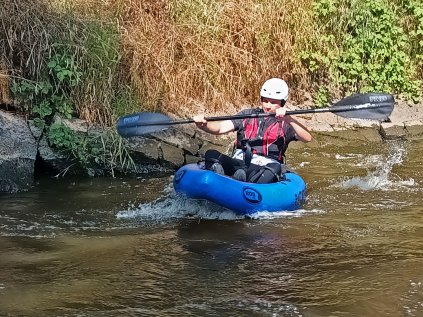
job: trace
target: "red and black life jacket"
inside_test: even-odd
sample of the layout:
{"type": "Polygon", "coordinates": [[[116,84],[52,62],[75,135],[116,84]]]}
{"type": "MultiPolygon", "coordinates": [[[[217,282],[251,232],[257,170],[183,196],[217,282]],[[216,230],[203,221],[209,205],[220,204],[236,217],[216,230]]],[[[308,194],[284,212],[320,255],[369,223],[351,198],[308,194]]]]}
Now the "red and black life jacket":
{"type": "MultiPolygon", "coordinates": [[[[263,117],[259,118],[251,118],[239,120],[233,120],[234,125],[237,132],[236,148],[244,150],[246,153],[246,162],[249,166],[248,157],[249,156],[250,161],[253,153],[271,158],[283,163],[285,162],[285,152],[290,141],[295,140],[295,134],[291,126],[282,121],[278,121],[273,117],[263,117]],[[251,150],[251,154],[247,153],[251,150]]],[[[262,112],[262,109],[248,109],[240,112],[244,114],[262,112]]]]}

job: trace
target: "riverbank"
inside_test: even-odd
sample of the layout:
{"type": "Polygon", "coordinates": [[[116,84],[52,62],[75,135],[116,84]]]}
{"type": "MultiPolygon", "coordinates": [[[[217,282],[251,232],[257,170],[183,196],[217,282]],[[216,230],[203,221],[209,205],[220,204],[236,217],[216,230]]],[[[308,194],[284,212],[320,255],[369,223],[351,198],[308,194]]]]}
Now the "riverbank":
{"type": "MultiPolygon", "coordinates": [[[[40,166],[58,175],[69,173],[94,176],[106,175],[108,171],[102,171],[100,166],[97,170],[74,170],[75,164],[60,152],[50,147],[45,137],[41,137],[30,123],[23,117],[0,110],[0,192],[14,192],[28,189],[32,187],[35,173],[40,166]]],[[[423,104],[410,105],[404,102],[397,102],[391,115],[386,122],[346,119],[331,113],[324,113],[296,116],[296,118],[309,128],[313,136],[313,141],[309,143],[296,142],[290,143],[290,148],[321,147],[327,145],[360,145],[365,142],[372,143],[379,143],[385,140],[399,138],[408,140],[423,139],[423,104]]],[[[128,172],[135,175],[146,174],[156,171],[172,171],[187,163],[198,162],[208,149],[216,149],[223,153],[231,153],[235,133],[223,136],[214,136],[199,130],[192,124],[177,126],[172,126],[162,132],[135,138],[128,139],[127,145],[134,163],[128,172]]],[[[63,120],[64,124],[78,133],[86,134],[90,131],[88,123],[83,123],[78,119],[63,120]]],[[[292,110],[301,108],[289,103],[288,108],[292,110]]],[[[302,108],[313,108],[313,105],[302,104],[302,108]]]]}

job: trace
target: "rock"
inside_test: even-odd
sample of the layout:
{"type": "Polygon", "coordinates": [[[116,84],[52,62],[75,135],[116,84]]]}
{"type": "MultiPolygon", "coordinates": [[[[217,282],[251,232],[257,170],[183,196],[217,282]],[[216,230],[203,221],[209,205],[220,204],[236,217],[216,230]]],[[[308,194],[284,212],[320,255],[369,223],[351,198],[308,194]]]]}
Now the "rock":
{"type": "Polygon", "coordinates": [[[73,131],[77,133],[84,134],[88,133],[91,130],[96,131],[94,130],[98,130],[95,126],[91,125],[86,121],[81,119],[75,118],[67,119],[62,117],[58,115],[55,115],[53,119],[53,123],[61,123],[69,128],[73,131]]]}
{"type": "Polygon", "coordinates": [[[67,169],[70,165],[70,163],[66,156],[51,148],[49,145],[45,136],[42,136],[38,144],[38,153],[41,160],[51,169],[58,172],[58,173],[67,169]]]}
{"type": "Polygon", "coordinates": [[[405,128],[407,132],[408,138],[413,139],[423,138],[423,120],[416,120],[414,121],[407,121],[405,124],[405,128]]]}
{"type": "MultiPolygon", "coordinates": [[[[44,135],[39,135],[38,129],[34,126],[30,124],[31,130],[34,136],[38,141],[38,153],[44,169],[50,173],[53,172],[59,175],[64,175],[68,173],[73,175],[96,176],[103,175],[105,174],[105,170],[96,166],[83,167],[76,162],[69,159],[69,156],[50,146],[47,137],[44,135]]],[[[98,135],[104,132],[95,125],[90,125],[84,120],[74,118],[68,119],[63,118],[58,115],[55,115],[53,124],[58,123],[62,124],[70,129],[77,134],[82,135],[98,135]]]]}
{"type": "Polygon", "coordinates": [[[0,192],[15,192],[29,189],[33,184],[34,172],[34,168],[37,152],[37,145],[27,124],[25,118],[0,110],[0,192]]]}
{"type": "Polygon", "coordinates": [[[156,164],[163,166],[171,167],[175,169],[185,164],[189,163],[196,162],[202,158],[208,149],[216,149],[224,153],[229,153],[232,149],[232,140],[225,136],[214,136],[189,127],[173,127],[164,131],[140,137],[136,137],[128,139],[128,145],[132,155],[135,159],[136,163],[139,164],[143,161],[148,161],[148,164],[156,164]]]}
{"type": "Polygon", "coordinates": [[[202,144],[202,140],[195,137],[195,130],[187,129],[182,126],[180,127],[170,127],[169,129],[147,136],[141,138],[149,139],[159,141],[157,142],[162,142],[177,148],[184,149],[184,151],[193,155],[197,155],[198,151],[202,144]]]}
{"type": "Polygon", "coordinates": [[[423,104],[415,105],[411,105],[401,100],[397,100],[392,113],[389,118],[391,123],[395,125],[402,125],[406,122],[416,122],[423,119],[423,104]]]}
{"type": "Polygon", "coordinates": [[[28,123],[27,121],[30,130],[32,134],[35,139],[36,140],[40,140],[41,136],[42,136],[42,132],[43,132],[41,128],[40,128],[35,125],[33,120],[28,120],[28,123]]]}
{"type": "Polygon", "coordinates": [[[381,126],[380,132],[384,139],[405,139],[407,135],[407,130],[406,130],[404,125],[400,125],[393,123],[382,123],[381,126]]]}
{"type": "Polygon", "coordinates": [[[161,165],[171,166],[174,167],[183,165],[184,161],[184,153],[182,149],[176,146],[172,146],[161,141],[150,137],[134,137],[129,139],[128,140],[128,147],[130,151],[131,156],[136,164],[161,165]]]}

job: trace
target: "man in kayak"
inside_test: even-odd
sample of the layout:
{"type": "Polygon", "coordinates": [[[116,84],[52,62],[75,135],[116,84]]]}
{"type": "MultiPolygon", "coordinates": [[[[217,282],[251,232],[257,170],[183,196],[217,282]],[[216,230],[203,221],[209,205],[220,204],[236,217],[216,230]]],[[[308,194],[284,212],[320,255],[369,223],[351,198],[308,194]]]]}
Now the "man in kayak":
{"type": "Polygon", "coordinates": [[[261,108],[243,110],[237,114],[274,113],[276,116],[218,121],[207,121],[202,113],[192,117],[197,127],[206,132],[217,135],[237,131],[236,146],[232,158],[215,150],[208,150],[205,154],[205,165],[207,169],[230,176],[237,180],[258,183],[270,183],[278,180],[281,173],[281,166],[285,161],[285,152],[290,142],[295,141],[310,142],[312,137],[308,129],[291,116],[286,114],[285,104],[288,97],[288,86],[284,80],[277,78],[271,78],[264,83],[260,91],[261,103],[261,108]]]}

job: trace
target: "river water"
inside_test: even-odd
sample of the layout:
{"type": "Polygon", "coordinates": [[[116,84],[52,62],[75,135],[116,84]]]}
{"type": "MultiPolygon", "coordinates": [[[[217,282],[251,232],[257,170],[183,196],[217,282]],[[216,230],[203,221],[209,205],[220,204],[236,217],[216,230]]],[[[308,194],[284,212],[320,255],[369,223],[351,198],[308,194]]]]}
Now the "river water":
{"type": "Polygon", "coordinates": [[[137,178],[113,179],[39,179],[35,187],[27,193],[0,195],[0,316],[348,316],[423,316],[423,211],[421,206],[423,193],[423,141],[396,141],[379,144],[361,144],[354,147],[324,146],[317,149],[301,149],[289,151],[290,163],[308,183],[308,197],[303,209],[296,212],[259,213],[248,219],[243,219],[210,203],[188,200],[175,195],[172,188],[172,176],[166,173],[137,178]]]}

